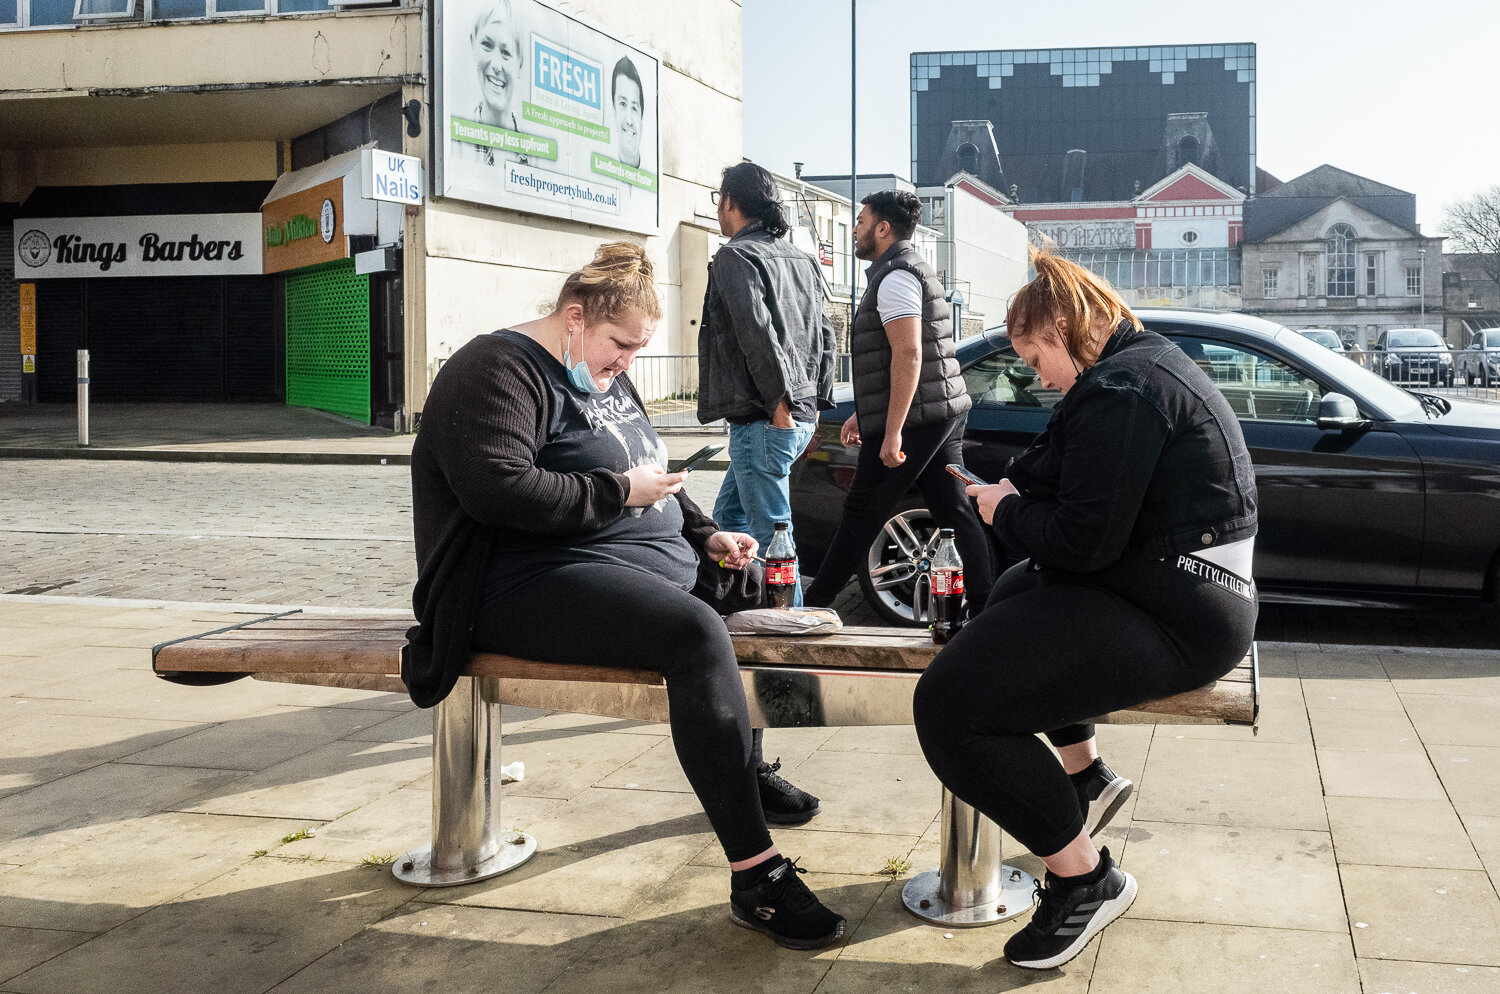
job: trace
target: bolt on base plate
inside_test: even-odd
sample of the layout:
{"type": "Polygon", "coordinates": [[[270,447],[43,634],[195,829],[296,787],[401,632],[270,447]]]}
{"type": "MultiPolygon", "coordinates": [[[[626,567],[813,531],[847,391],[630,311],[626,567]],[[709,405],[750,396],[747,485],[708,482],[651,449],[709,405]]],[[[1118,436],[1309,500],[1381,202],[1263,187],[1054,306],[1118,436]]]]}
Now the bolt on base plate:
{"type": "Polygon", "coordinates": [[[954,908],[939,895],[942,884],[940,871],[935,869],[924,872],[911,879],[903,888],[902,897],[905,907],[916,916],[932,924],[955,927],[976,927],[1006,921],[1030,911],[1035,903],[1034,876],[1006,863],[1002,868],[1002,886],[1000,895],[993,901],[970,907],[954,908]]]}
{"type": "Polygon", "coordinates": [[[412,886],[433,887],[457,886],[474,883],[502,874],[523,864],[536,852],[537,840],[529,834],[517,832],[504,842],[496,854],[473,867],[465,868],[443,869],[433,866],[431,846],[406,853],[392,865],[392,872],[399,881],[412,886]]]}

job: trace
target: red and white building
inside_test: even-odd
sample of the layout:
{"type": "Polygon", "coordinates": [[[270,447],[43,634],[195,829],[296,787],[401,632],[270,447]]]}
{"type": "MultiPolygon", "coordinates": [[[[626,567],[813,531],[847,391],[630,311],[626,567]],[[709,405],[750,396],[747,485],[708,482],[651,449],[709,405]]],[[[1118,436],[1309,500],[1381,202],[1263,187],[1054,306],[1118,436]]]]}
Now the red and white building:
{"type": "Polygon", "coordinates": [[[1057,252],[1102,274],[1133,304],[1141,306],[1179,306],[1238,308],[1240,299],[1240,243],[1243,237],[1244,193],[1189,162],[1126,202],[1006,203],[999,208],[1027,226],[1034,241],[1050,241],[1057,252]]]}

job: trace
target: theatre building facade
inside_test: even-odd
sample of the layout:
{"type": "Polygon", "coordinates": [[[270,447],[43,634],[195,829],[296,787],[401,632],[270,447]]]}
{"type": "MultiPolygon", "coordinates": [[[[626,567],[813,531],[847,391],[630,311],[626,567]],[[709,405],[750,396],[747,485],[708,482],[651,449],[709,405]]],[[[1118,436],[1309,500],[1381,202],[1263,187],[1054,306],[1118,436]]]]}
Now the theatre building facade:
{"type": "Polygon", "coordinates": [[[221,15],[213,3],[93,0],[67,4],[18,0],[11,15],[0,7],[0,248],[0,401],[71,401],[77,350],[90,352],[93,395],[99,401],[267,402],[321,409],[362,422],[410,431],[441,362],[471,337],[534,316],[601,241],[641,241],[656,264],[665,317],[647,355],[695,353],[703,271],[718,234],[711,200],[721,170],[742,155],[737,50],[740,6],[731,0],[632,5],[504,0],[433,0],[370,5],[334,0],[253,0],[221,15]],[[693,121],[670,134],[662,121],[693,121]]]}

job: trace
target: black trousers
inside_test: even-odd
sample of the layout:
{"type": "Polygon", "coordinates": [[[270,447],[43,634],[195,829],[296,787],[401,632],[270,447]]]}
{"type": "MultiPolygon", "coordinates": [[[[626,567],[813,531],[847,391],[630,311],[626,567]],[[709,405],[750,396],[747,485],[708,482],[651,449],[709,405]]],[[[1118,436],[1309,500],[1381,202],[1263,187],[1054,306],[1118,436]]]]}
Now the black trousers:
{"type": "Polygon", "coordinates": [[[881,439],[865,439],[860,448],[855,475],[845,500],[840,523],[814,579],[804,592],[804,604],[823,607],[832,604],[868,553],[869,547],[912,486],[917,487],[939,527],[954,528],[957,548],[963,561],[965,584],[971,616],[985,603],[994,577],[985,528],[961,482],[945,470],[947,463],[962,463],[962,442],[968,416],[903,432],[906,460],[897,468],[886,467],[880,460],[881,439]]]}
{"type": "Polygon", "coordinates": [[[937,777],[957,796],[1005,828],[1034,854],[1047,857],[1066,847],[1084,828],[1077,796],[1060,763],[1037,736],[1046,732],[1057,746],[1084,741],[1094,733],[1089,718],[1195,688],[1232,670],[1253,641],[1257,604],[1176,568],[1168,561],[1117,564],[1097,574],[1062,579],[1031,571],[1029,560],[1011,568],[997,582],[987,605],[941,650],[920,679],[914,697],[914,722],[924,754],[937,777]]]}
{"type": "Polygon", "coordinates": [[[585,563],[566,565],[532,582],[521,590],[483,605],[473,638],[474,648],[544,662],[652,670],[663,675],[668,691],[670,727],[679,761],[730,862],[745,860],[772,846],[761,806],[747,705],[731,639],[719,614],[691,594],[639,569],[607,564],[585,563]]]}

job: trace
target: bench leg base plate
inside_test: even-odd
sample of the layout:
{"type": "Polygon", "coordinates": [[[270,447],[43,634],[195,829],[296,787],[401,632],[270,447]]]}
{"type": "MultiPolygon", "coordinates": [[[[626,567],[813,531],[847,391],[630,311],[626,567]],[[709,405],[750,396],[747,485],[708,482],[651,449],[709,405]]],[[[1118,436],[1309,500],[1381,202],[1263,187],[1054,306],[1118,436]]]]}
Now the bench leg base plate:
{"type": "Polygon", "coordinates": [[[954,907],[941,896],[942,881],[939,869],[926,871],[909,880],[902,890],[902,902],[911,913],[932,924],[951,927],[976,927],[1006,921],[1032,911],[1035,901],[1033,876],[1006,863],[1002,868],[1002,891],[994,901],[967,907],[954,907]]]}
{"type": "Polygon", "coordinates": [[[412,886],[429,887],[444,887],[471,884],[500,875],[525,863],[537,850],[537,840],[529,834],[517,832],[510,836],[495,855],[473,867],[449,869],[434,866],[432,847],[406,853],[392,865],[393,874],[401,882],[412,886]]]}

